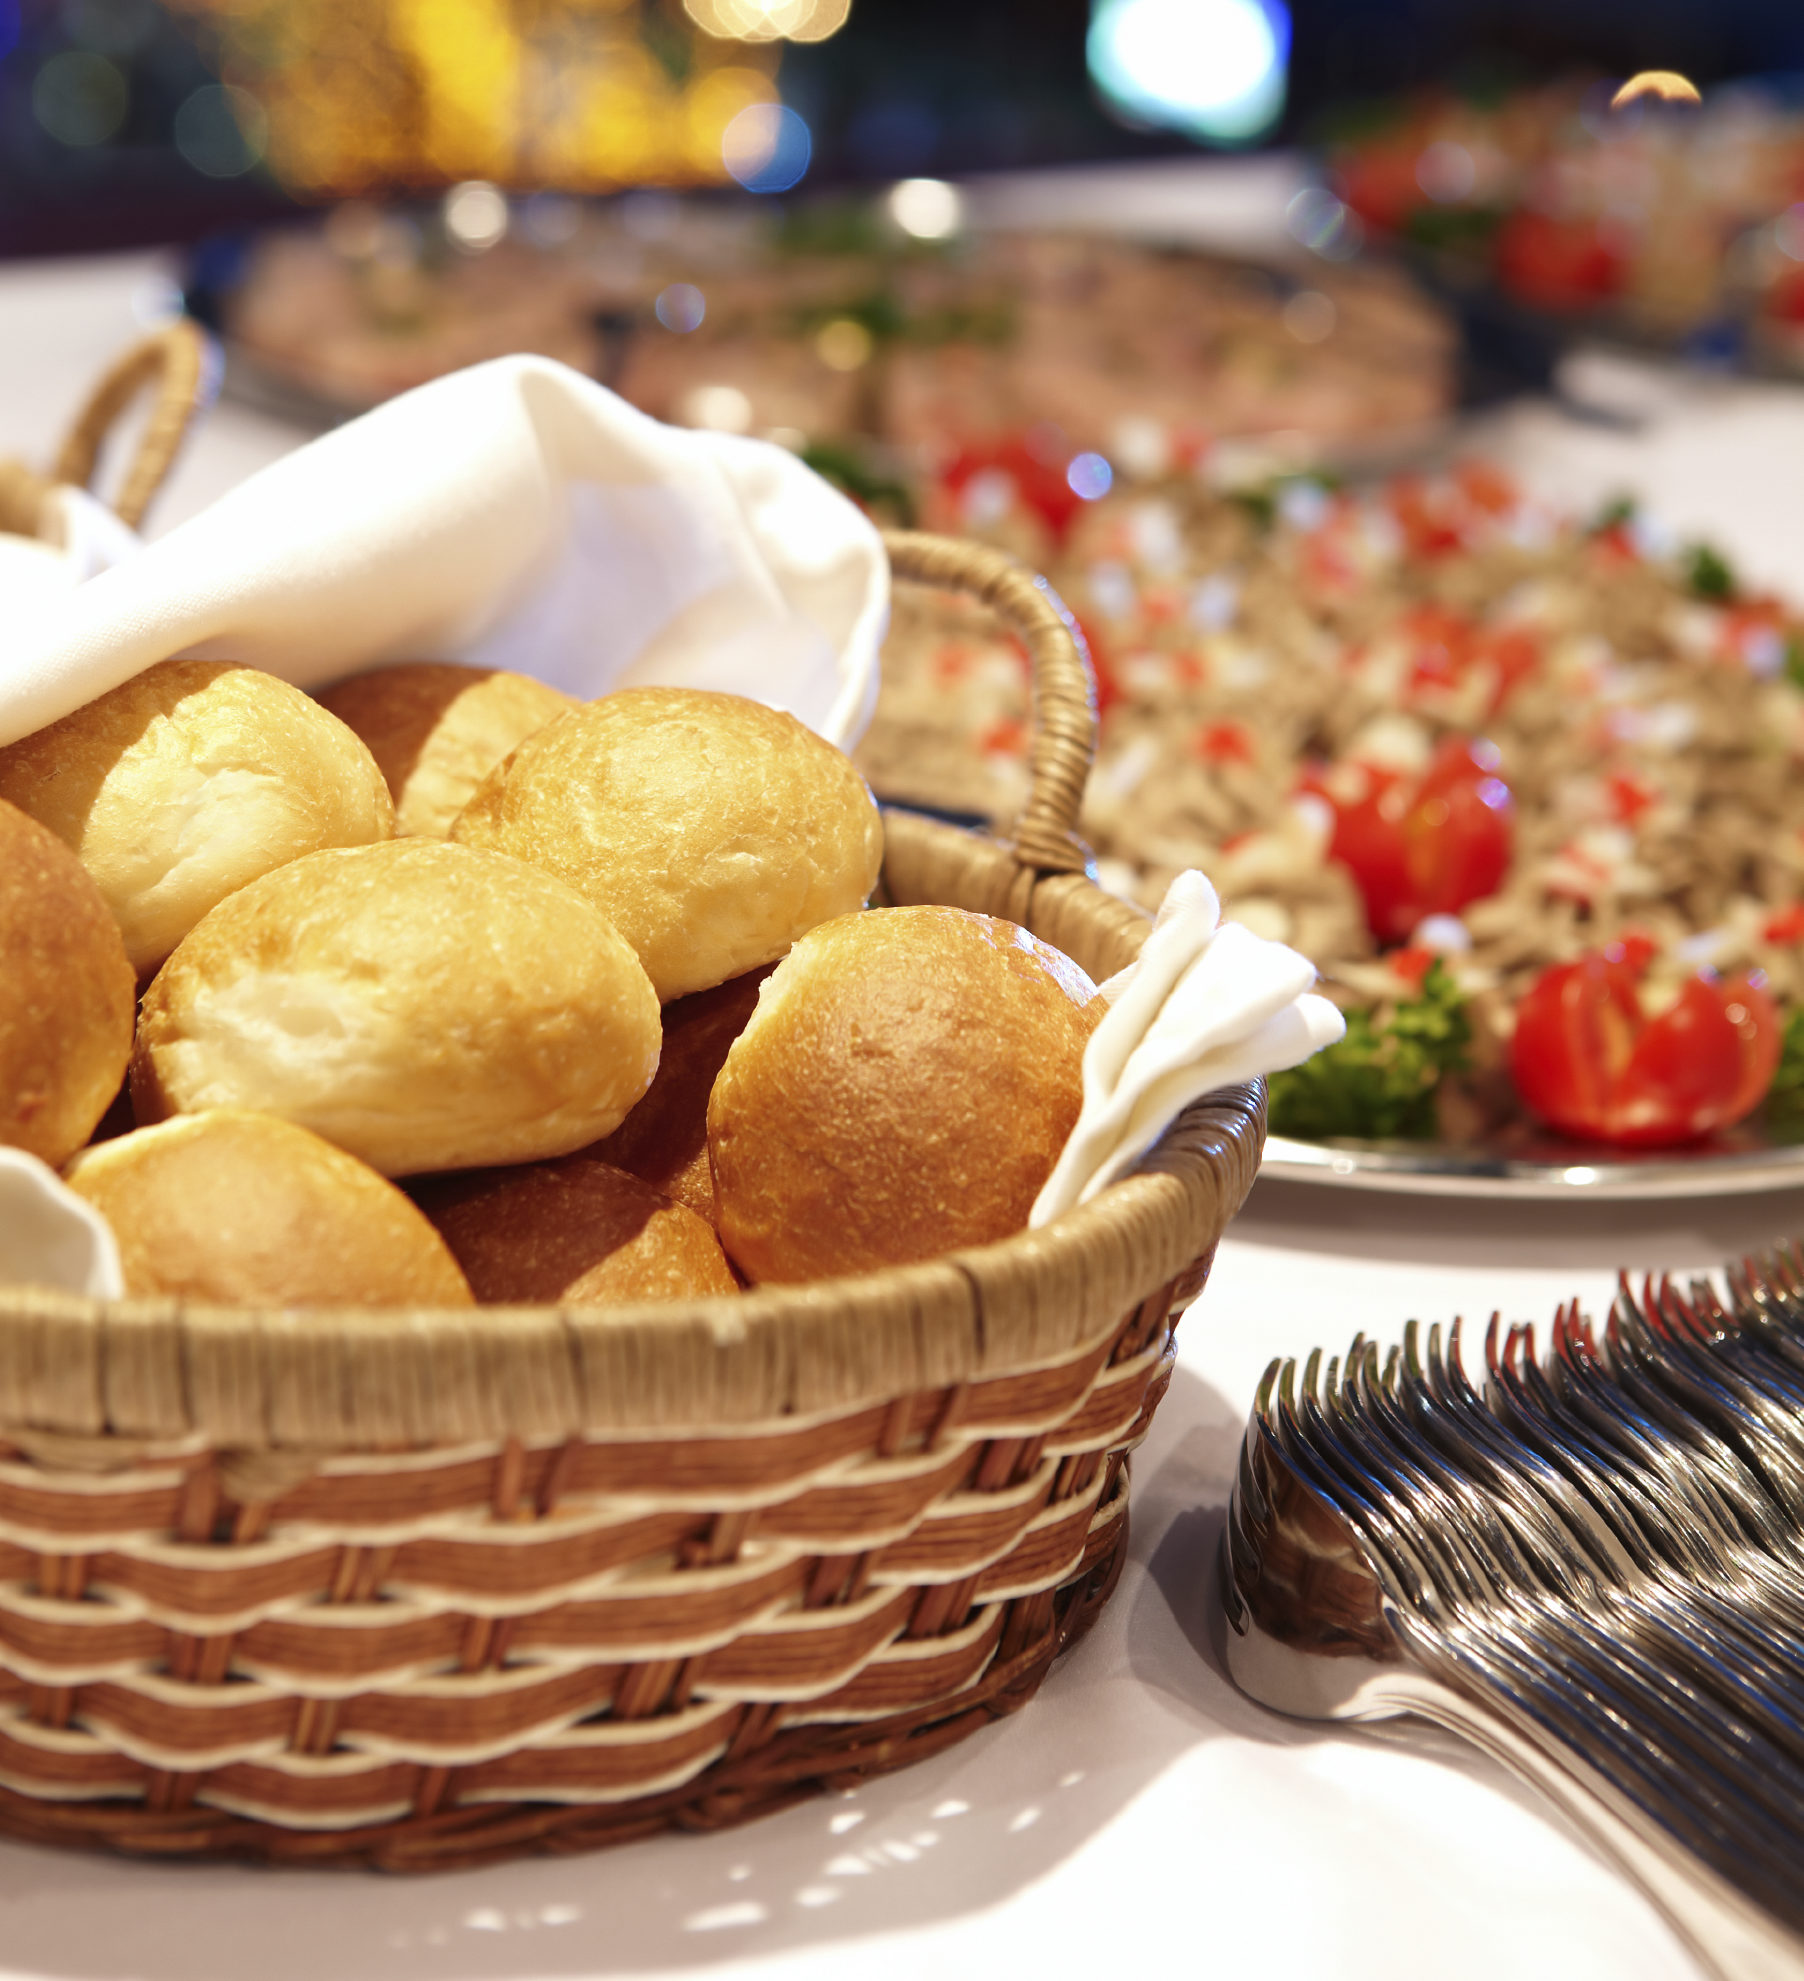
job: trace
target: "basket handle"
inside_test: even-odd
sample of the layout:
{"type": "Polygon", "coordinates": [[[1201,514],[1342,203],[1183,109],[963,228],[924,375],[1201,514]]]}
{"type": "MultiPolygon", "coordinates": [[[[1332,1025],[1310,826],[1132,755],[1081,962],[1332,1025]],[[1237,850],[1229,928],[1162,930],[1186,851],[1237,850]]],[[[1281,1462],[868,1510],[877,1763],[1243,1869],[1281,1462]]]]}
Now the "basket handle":
{"type": "Polygon", "coordinates": [[[154,385],[156,398],[113,507],[126,525],[136,528],[175,460],[193,419],[210,402],[217,379],[212,346],[205,332],[184,317],[161,327],[122,354],[101,378],[64,439],[53,470],[55,482],[87,488],[93,479],[104,438],[122,412],[148,386],[154,385]]]}
{"type": "Polygon", "coordinates": [[[895,577],[970,595],[1002,616],[1025,643],[1032,670],[1034,716],[1030,752],[1030,793],[1012,836],[1012,851],[1022,866],[1048,873],[1084,872],[1092,856],[1076,829],[1098,738],[1094,679],[1081,632],[1052,588],[998,551],[956,539],[920,532],[884,532],[884,542],[895,577]]]}

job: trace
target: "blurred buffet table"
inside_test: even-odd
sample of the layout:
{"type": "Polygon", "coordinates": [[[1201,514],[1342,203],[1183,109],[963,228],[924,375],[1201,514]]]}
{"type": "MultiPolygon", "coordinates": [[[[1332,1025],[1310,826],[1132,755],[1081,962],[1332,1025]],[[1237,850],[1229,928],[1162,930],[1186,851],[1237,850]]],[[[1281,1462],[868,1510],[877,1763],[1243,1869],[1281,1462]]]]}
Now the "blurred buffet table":
{"type": "MultiPolygon", "coordinates": [[[[699,1975],[966,1976],[1032,1968],[1257,1971],[1273,1977],[1686,1977],[1699,1970],[1651,1908],[1563,1825],[1491,1765],[1427,1732],[1385,1736],[1291,1724],[1246,1702],[1228,1683],[1210,1636],[1217,1549],[1241,1429],[1270,1356],[1344,1345],[1361,1329],[1389,1342],[1407,1319],[1546,1319],[1564,1297],[1605,1308],[1617,1266],[1700,1268],[1804,1226],[1804,1192],[1639,1206],[1425,1200],[1266,1181],[1223,1245],[1212,1285],[1184,1325],[1178,1375],[1136,1468],[1132,1559],[1105,1617],[1024,1714],[917,1768],[734,1832],[661,1838],[608,1853],[421,1880],[146,1865],[0,1845],[0,1981],[271,1981],[699,1975]]],[[[1588,350],[1564,362],[1557,395],[1488,413],[1467,434],[1544,494],[1576,509],[1629,489],[1676,531],[1709,531],[1756,581],[1804,599],[1804,389],[1721,378],[1588,350]]],[[[41,459],[104,361],[173,300],[172,264],[137,256],[0,270],[0,434],[7,450],[41,459]]],[[[225,402],[193,442],[153,520],[167,529],[305,436],[279,419],[225,402]]],[[[1277,168],[1241,176],[1220,203],[1213,239],[1239,246],[1281,214],[1294,184],[1277,168]]],[[[1077,220],[1112,192],[1094,176],[1065,183],[1055,210],[1077,220]]],[[[996,211],[1031,219],[1045,184],[989,188],[996,211]]],[[[1139,169],[1150,204],[1182,204],[1175,180],[1139,169]]]]}

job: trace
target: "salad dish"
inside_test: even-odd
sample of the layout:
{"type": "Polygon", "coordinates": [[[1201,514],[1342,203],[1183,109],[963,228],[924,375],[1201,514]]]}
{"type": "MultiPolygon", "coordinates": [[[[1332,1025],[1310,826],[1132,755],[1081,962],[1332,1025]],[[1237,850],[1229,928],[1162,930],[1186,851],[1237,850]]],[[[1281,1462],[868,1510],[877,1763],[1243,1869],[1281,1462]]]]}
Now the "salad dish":
{"type": "Polygon", "coordinates": [[[1769,86],[1725,85],[1678,103],[1609,82],[1574,80],[1498,92],[1427,91],[1350,115],[1327,146],[1328,181],[1364,230],[1407,248],[1463,291],[1479,281],[1524,310],[1585,319],[1620,334],[1663,343],[1702,343],[1717,357],[1731,352],[1788,370],[1804,365],[1804,212],[1797,203],[1804,158],[1804,117],[1795,101],[1769,86]]]}
{"type": "MultiPolygon", "coordinates": [[[[1459,1177],[1485,1187],[1627,1164],[1640,1188],[1689,1188],[1701,1163],[1745,1176],[1788,1170],[1787,1145],[1804,1134],[1804,626],[1780,600],[1749,592],[1713,549],[1669,542],[1626,503],[1585,519],[1554,515],[1483,462],[1349,490],[1302,478],[1239,494],[1170,479],[1063,510],[990,484],[980,516],[967,488],[940,486],[929,499],[1044,567],[1088,635],[1102,702],[1102,746],[1082,822],[1105,883],[1151,907],[1182,867],[1202,867],[1221,890],[1226,914],[1313,957],[1348,1021],[1345,1041],[1270,1084],[1275,1160],[1340,1179],[1459,1177]],[[1287,1154],[1286,1147],[1338,1150],[1340,1164],[1287,1154]]],[[[860,758],[880,792],[1003,819],[1019,801],[1025,692],[1020,660],[965,609],[908,602],[898,614],[878,717],[860,758]]]]}

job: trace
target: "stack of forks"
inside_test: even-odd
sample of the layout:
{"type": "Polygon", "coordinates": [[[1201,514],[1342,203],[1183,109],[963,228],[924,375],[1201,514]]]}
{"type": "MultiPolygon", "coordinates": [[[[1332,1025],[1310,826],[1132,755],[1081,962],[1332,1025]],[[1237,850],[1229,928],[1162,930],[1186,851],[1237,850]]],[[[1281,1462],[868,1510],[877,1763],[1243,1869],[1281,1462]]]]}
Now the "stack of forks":
{"type": "Polygon", "coordinates": [[[1378,1719],[1413,1713],[1471,1739],[1546,1792],[1651,1895],[1705,1963],[1734,1981],[1804,1978],[1804,1251],[1794,1244],[1681,1288],[1650,1279],[1638,1300],[1624,1277],[1602,1336],[1573,1304],[1557,1313],[1545,1362],[1528,1327],[1489,1325],[1482,1396],[1463,1372],[1459,1329],[1409,1327],[1386,1356],[1361,1336],[1344,1359],[1273,1362],[1262,1381],[1247,1432],[1224,1540],[1224,1652],[1235,1681],[1263,1703],[1307,1718],[1378,1719]]]}

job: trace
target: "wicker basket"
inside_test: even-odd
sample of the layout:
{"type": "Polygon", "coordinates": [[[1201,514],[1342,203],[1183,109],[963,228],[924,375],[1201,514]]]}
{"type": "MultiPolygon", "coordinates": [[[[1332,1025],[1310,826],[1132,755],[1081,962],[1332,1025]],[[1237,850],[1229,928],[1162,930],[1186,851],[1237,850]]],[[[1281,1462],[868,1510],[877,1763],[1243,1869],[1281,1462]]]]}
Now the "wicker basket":
{"type": "Polygon", "coordinates": [[[123,521],[135,529],[173,465],[194,418],[210,400],[217,381],[216,351],[204,331],[182,318],[158,329],[125,351],[103,375],[71,425],[48,479],[15,459],[0,459],[0,532],[57,541],[63,526],[53,498],[57,485],[89,488],[96,474],[107,435],[123,413],[147,390],[152,394],[149,409],[111,505],[123,521]]]}
{"type": "MultiPolygon", "coordinates": [[[[21,1837],[135,1851],[424,1869],[734,1822],[934,1753],[1022,1704],[1114,1586],[1127,1532],[1128,1458],[1169,1381],[1174,1317],[1200,1289],[1215,1243],[1252,1182],[1263,1134],[1263,1087],[1254,1083],[1191,1107],[1138,1172],[1044,1230],[905,1269],[724,1299],[612,1310],[260,1311],[0,1293],[0,1828],[21,1837]]],[[[1051,594],[994,553],[930,537],[889,539],[896,576],[965,590],[991,603],[1028,643],[1037,676],[1032,799],[1012,848],[901,812],[890,814],[882,899],[959,904],[1021,921],[1101,977],[1136,954],[1147,919],[1085,880],[1073,827],[1095,735],[1088,673],[1051,594]]]]}

